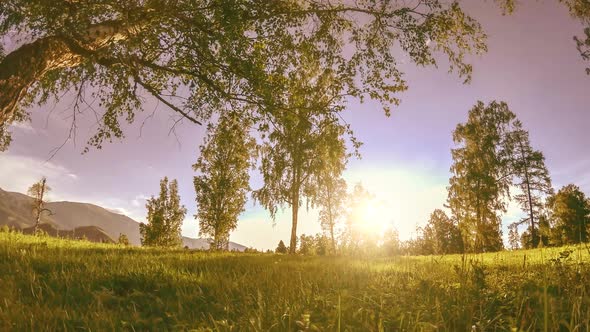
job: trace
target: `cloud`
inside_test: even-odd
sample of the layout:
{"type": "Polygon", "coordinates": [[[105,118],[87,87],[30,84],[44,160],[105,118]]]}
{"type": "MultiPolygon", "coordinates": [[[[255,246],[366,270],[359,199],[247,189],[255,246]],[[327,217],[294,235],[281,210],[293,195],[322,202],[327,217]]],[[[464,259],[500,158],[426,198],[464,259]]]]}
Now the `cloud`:
{"type": "Polygon", "coordinates": [[[63,166],[31,157],[19,155],[5,154],[0,154],[0,187],[5,190],[24,193],[34,183],[44,176],[48,179],[50,186],[55,183],[64,178],[72,178],[73,173],[63,166]]]}
{"type": "Polygon", "coordinates": [[[145,201],[150,198],[149,196],[142,194],[138,194],[131,202],[132,206],[137,207],[142,207],[144,204],[145,206],[145,201]]]}
{"type": "Polygon", "coordinates": [[[31,133],[35,133],[36,131],[32,126],[30,122],[15,122],[10,125],[11,128],[17,129],[24,132],[31,133]]]}

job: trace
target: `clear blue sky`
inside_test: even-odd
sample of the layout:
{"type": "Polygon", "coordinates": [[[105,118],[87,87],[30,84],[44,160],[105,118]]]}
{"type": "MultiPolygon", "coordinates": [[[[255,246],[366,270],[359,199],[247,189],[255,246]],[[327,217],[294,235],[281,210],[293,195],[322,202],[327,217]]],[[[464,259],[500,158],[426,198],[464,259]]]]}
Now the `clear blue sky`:
{"type": "MultiPolygon", "coordinates": [[[[470,13],[480,20],[489,36],[487,55],[470,59],[474,66],[473,83],[464,86],[456,75],[449,75],[443,62],[438,68],[418,68],[400,58],[410,89],[401,95],[402,103],[389,119],[384,117],[377,105],[351,103],[344,117],[352,126],[358,138],[364,142],[361,160],[352,160],[345,176],[350,186],[359,181],[383,203],[386,218],[400,231],[402,238],[410,237],[417,224],[423,224],[431,211],[445,204],[450,165],[451,133],[457,123],[464,121],[468,111],[477,101],[505,100],[530,132],[533,145],[544,152],[556,188],[571,182],[579,185],[585,193],[590,193],[590,149],[588,127],[590,123],[590,77],[584,73],[585,64],[577,53],[572,37],[582,32],[582,27],[569,17],[565,9],[551,1],[524,3],[515,15],[503,17],[492,1],[470,1],[465,3],[470,13]]],[[[195,211],[192,164],[196,161],[198,148],[206,128],[187,124],[178,127],[176,136],[168,134],[172,123],[169,110],[157,106],[153,119],[148,119],[140,132],[141,122],[153,109],[147,109],[134,125],[126,129],[127,138],[121,143],[108,144],[101,150],[92,150],[87,155],[80,154],[91,131],[93,118],[89,113],[80,121],[76,144],[67,143],[50,162],[45,162],[53,149],[61,144],[68,134],[71,98],[65,97],[57,107],[50,106],[33,111],[33,125],[15,127],[14,142],[9,152],[0,154],[0,187],[6,190],[25,192],[27,187],[42,175],[46,175],[54,190],[52,199],[90,202],[121,211],[139,221],[145,218],[145,198],[158,192],[159,179],[165,176],[178,179],[183,202],[189,211],[183,229],[184,235],[197,237],[198,225],[192,216],[195,211]]],[[[230,240],[258,248],[274,248],[280,239],[287,240],[290,232],[290,215],[288,210],[279,216],[274,226],[267,212],[250,202],[230,240]]],[[[298,234],[319,232],[316,211],[303,211],[298,234]]],[[[512,205],[504,219],[505,224],[519,216],[518,208],[512,205]]],[[[255,188],[259,185],[259,178],[254,174],[252,183],[255,188]]]]}

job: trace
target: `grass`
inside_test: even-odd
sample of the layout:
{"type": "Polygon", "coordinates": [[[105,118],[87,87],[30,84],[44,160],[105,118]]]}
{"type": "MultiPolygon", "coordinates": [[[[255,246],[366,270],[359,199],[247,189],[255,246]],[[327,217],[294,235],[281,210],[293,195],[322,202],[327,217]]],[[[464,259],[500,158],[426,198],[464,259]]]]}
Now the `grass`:
{"type": "Polygon", "coordinates": [[[500,331],[587,330],[590,325],[590,255],[584,247],[554,248],[464,256],[401,257],[381,258],[309,257],[262,254],[212,254],[182,250],[172,251],[129,247],[28,236],[12,233],[0,233],[0,330],[24,330],[43,331],[69,330],[92,331],[113,330],[276,331],[500,331]]]}

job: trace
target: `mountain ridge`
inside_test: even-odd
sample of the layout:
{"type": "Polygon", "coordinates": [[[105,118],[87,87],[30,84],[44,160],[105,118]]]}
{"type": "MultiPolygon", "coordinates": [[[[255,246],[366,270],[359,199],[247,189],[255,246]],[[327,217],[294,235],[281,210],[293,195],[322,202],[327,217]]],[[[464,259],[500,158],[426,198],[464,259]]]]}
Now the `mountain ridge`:
{"type": "MultiPolygon", "coordinates": [[[[132,245],[140,245],[139,222],[119,212],[115,212],[94,204],[88,203],[67,201],[47,202],[46,207],[51,211],[51,215],[43,214],[42,222],[48,224],[60,232],[69,232],[81,227],[88,227],[93,226],[103,232],[115,242],[121,234],[125,234],[132,245]]],[[[34,220],[31,214],[31,206],[32,198],[22,193],[6,191],[0,188],[0,226],[5,225],[23,230],[34,226],[34,220]]],[[[202,238],[192,238],[183,236],[183,245],[193,249],[208,249],[210,240],[202,238]]],[[[230,241],[230,250],[244,251],[247,247],[230,241]]],[[[103,239],[100,235],[96,238],[103,239]]]]}

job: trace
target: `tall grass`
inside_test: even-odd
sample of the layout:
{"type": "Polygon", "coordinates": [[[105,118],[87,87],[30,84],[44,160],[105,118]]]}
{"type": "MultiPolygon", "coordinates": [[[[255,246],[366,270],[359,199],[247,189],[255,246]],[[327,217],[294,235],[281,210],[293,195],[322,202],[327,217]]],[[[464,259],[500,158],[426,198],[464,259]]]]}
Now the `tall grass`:
{"type": "Polygon", "coordinates": [[[272,331],[487,331],[588,330],[590,319],[590,285],[589,252],[576,248],[554,248],[473,255],[374,258],[306,257],[260,254],[212,254],[180,250],[174,251],[104,245],[0,232],[0,330],[54,331],[59,330],[119,330],[272,331]]]}

